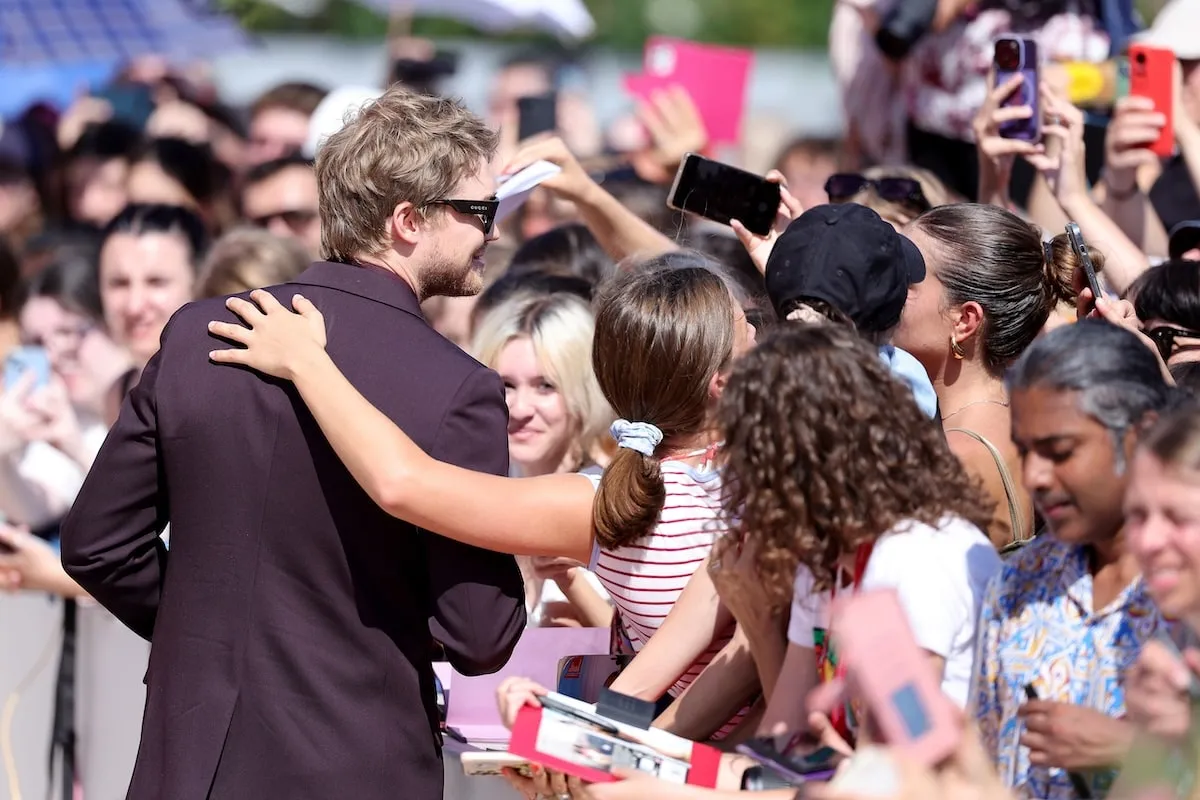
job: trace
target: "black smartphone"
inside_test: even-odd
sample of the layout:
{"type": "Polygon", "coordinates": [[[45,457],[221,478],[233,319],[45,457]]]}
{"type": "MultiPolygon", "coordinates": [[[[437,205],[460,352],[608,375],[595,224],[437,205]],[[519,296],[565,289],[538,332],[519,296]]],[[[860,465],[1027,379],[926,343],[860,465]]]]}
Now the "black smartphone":
{"type": "Polygon", "coordinates": [[[675,209],[692,213],[726,225],[736,218],[750,231],[758,235],[769,234],[777,215],[781,197],[779,185],[752,173],[694,154],[687,154],[678,171],[668,199],[668,205],[675,209]]]}
{"type": "Polygon", "coordinates": [[[1093,294],[1093,299],[1097,300],[1105,296],[1099,282],[1098,277],[1087,246],[1083,238],[1081,230],[1075,222],[1070,222],[1065,226],[1071,248],[1084,268],[1088,285],[1093,294]]]}
{"type": "Polygon", "coordinates": [[[556,93],[552,92],[544,95],[522,97],[518,99],[518,140],[523,141],[538,135],[557,130],[557,110],[558,102],[556,93]]]}
{"type": "Polygon", "coordinates": [[[758,737],[736,746],[738,751],[769,767],[784,777],[796,782],[815,781],[824,781],[832,778],[842,758],[841,754],[829,747],[819,747],[807,753],[784,753],[778,749],[775,739],[771,737],[758,737]]]}

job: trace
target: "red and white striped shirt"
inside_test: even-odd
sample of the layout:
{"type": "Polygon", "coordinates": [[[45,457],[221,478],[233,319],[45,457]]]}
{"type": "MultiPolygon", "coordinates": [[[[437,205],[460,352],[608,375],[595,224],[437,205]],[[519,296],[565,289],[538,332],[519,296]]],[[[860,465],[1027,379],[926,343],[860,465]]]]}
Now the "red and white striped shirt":
{"type": "MultiPolygon", "coordinates": [[[[660,465],[666,491],[665,503],[658,522],[650,534],[633,544],[610,551],[600,550],[593,561],[593,570],[612,598],[634,650],[638,652],[659,628],[695,571],[706,559],[716,539],[729,529],[721,514],[721,483],[718,471],[701,472],[681,462],[665,461],[660,465]]],[[[676,697],[693,682],[731,637],[732,633],[719,636],[668,691],[676,697]]],[[[591,476],[597,484],[600,476],[591,476]]]]}

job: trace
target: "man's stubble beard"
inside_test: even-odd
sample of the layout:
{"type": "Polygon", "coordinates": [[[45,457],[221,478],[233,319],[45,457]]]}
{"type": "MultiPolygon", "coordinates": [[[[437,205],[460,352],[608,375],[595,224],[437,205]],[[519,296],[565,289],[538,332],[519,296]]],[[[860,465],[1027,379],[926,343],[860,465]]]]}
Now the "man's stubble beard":
{"type": "Polygon", "coordinates": [[[434,297],[472,297],[481,293],[484,287],[482,275],[475,271],[470,259],[465,266],[458,266],[448,259],[443,258],[440,255],[422,271],[421,278],[422,300],[434,297]]]}

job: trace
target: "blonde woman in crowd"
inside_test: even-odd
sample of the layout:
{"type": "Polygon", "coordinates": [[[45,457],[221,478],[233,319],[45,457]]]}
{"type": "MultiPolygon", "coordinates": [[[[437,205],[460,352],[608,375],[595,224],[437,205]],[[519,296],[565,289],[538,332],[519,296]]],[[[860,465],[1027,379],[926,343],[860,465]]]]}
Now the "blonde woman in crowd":
{"type": "Polygon", "coordinates": [[[259,228],[238,228],[224,235],[215,243],[201,266],[197,294],[197,298],[207,298],[239,293],[291,281],[309,266],[310,260],[304,248],[297,240],[280,237],[259,228]]]}
{"type": "MultiPolygon", "coordinates": [[[[601,391],[590,363],[595,320],[585,301],[572,294],[540,295],[521,293],[489,312],[480,322],[471,349],[477,360],[495,370],[503,380],[509,414],[508,434],[511,471],[515,476],[528,477],[589,470],[598,474],[610,459],[608,430],[614,416],[601,391]]],[[[582,565],[566,558],[518,558],[525,579],[531,624],[581,624],[586,627],[608,627],[613,616],[605,592],[593,574],[582,565]]]]}

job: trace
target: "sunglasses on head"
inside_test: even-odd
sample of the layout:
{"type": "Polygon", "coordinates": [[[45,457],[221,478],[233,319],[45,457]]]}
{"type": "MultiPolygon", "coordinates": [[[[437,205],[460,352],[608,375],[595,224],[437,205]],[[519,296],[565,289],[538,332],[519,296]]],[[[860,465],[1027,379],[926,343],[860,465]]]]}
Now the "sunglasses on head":
{"type": "Polygon", "coordinates": [[[860,174],[846,173],[837,173],[828,179],[824,187],[830,201],[836,203],[847,201],[870,187],[883,201],[907,203],[926,211],[931,207],[924,194],[920,183],[916,179],[898,177],[892,178],[869,179],[860,174]]]}
{"type": "Polygon", "coordinates": [[[1176,346],[1176,339],[1191,339],[1200,340],[1200,332],[1169,326],[1160,326],[1145,330],[1146,335],[1154,342],[1163,361],[1168,361],[1176,346]]]}
{"type": "Polygon", "coordinates": [[[500,201],[495,199],[481,200],[469,200],[444,199],[433,201],[432,205],[446,205],[456,212],[477,217],[482,223],[485,236],[491,236],[500,201]]]}

